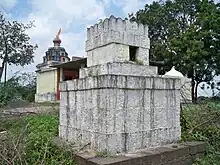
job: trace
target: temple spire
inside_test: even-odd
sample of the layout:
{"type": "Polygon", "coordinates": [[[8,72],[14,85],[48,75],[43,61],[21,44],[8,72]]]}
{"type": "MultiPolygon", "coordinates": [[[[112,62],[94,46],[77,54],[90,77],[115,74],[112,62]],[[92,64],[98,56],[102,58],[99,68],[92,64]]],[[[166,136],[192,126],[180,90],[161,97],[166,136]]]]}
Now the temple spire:
{"type": "Polygon", "coordinates": [[[61,42],[60,38],[59,37],[61,32],[61,28],[60,28],[56,36],[53,41],[55,47],[59,47],[61,42]]]}
{"type": "Polygon", "coordinates": [[[57,35],[59,37],[61,32],[61,28],[60,28],[57,35]]]}

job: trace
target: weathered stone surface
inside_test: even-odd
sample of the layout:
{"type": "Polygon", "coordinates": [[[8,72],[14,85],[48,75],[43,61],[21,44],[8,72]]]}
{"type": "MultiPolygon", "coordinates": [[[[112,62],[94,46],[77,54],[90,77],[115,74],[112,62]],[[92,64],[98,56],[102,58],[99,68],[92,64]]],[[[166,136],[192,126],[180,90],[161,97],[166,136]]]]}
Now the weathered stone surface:
{"type": "Polygon", "coordinates": [[[56,93],[54,92],[48,92],[50,93],[39,94],[35,94],[35,102],[40,102],[38,103],[43,102],[51,102],[56,101],[56,93]]]}
{"type": "MultiPolygon", "coordinates": [[[[95,151],[106,152],[113,154],[125,152],[132,152],[141,149],[159,146],[172,143],[178,141],[181,135],[180,120],[180,79],[176,78],[168,78],[157,75],[157,68],[149,66],[149,49],[150,45],[146,26],[125,20],[110,17],[103,22],[88,29],[86,49],[87,53],[87,68],[80,69],[80,78],[72,81],[67,81],[60,84],[61,97],[60,110],[60,117],[59,136],[71,142],[75,142],[80,145],[90,144],[90,149],[94,149],[95,151]]],[[[155,155],[151,159],[160,160],[155,155]]]]}
{"type": "Polygon", "coordinates": [[[84,68],[80,69],[79,76],[81,78],[90,77],[88,76],[104,75],[108,74],[115,75],[121,75],[125,76],[127,75],[144,76],[157,75],[157,67],[153,66],[140,65],[133,63],[122,63],[117,62],[113,63],[107,63],[100,65],[93,66],[88,68],[84,68]]]}
{"type": "Polygon", "coordinates": [[[108,62],[120,62],[129,61],[129,46],[125,45],[112,43],[112,44],[107,45],[103,47],[97,48],[93,50],[87,52],[87,65],[88,67],[97,65],[104,64],[108,62]]]}
{"type": "Polygon", "coordinates": [[[87,67],[103,64],[110,62],[125,62],[130,60],[130,54],[129,50],[131,46],[136,48],[135,59],[136,61],[140,62],[145,65],[149,65],[149,57],[150,41],[148,37],[148,27],[141,24],[137,24],[136,22],[132,22],[128,20],[123,20],[120,18],[116,18],[112,16],[109,18],[104,20],[104,22],[101,22],[87,29],[87,35],[86,48],[87,56],[87,67]]]}
{"type": "Polygon", "coordinates": [[[94,25],[87,29],[87,34],[86,51],[102,46],[106,45],[110,43],[121,43],[121,44],[134,46],[141,47],[145,47],[149,49],[149,45],[148,30],[148,26],[140,24],[135,23],[137,22],[132,22],[128,20],[123,20],[120,18],[116,18],[112,15],[111,17],[104,20],[104,21],[94,25]]]}
{"type": "MultiPolygon", "coordinates": [[[[160,90],[164,89],[165,90],[172,89],[176,90],[180,90],[180,79],[174,78],[165,78],[161,76],[132,76],[114,75],[106,74],[106,75],[87,77],[85,78],[75,79],[71,81],[66,81],[61,83],[60,86],[60,91],[73,91],[95,89],[113,88],[118,89],[129,89],[134,90],[139,89],[156,89],[160,90]]],[[[173,97],[173,93],[172,91],[170,94],[168,90],[168,94],[165,96],[165,92],[163,96],[167,97],[171,96],[172,97],[173,97]]],[[[170,99],[174,99],[175,98],[170,98],[170,99]]],[[[175,100],[178,101],[178,98],[175,100]]]]}
{"type": "Polygon", "coordinates": [[[137,34],[133,34],[128,32],[123,32],[112,30],[108,30],[110,31],[99,33],[101,34],[92,34],[95,36],[90,39],[86,41],[86,51],[89,51],[99,47],[105,46],[112,43],[116,43],[120,44],[127,45],[149,49],[150,41],[148,37],[145,37],[137,34]]]}
{"type": "Polygon", "coordinates": [[[202,153],[205,151],[205,143],[203,142],[196,141],[192,141],[190,142],[186,142],[183,144],[189,147],[189,150],[190,154],[195,155],[193,154],[202,153]]]}
{"type": "MultiPolygon", "coordinates": [[[[190,79],[186,77],[179,77],[181,81],[181,89],[180,93],[181,97],[180,96],[181,102],[182,103],[190,103],[192,102],[191,91],[192,86],[191,83],[191,79],[190,79]]],[[[164,75],[165,79],[166,77],[168,78],[172,77],[174,78],[177,76],[172,76],[164,75]]]]}
{"type": "Polygon", "coordinates": [[[82,145],[91,142],[91,148],[100,151],[106,150],[109,152],[114,153],[128,151],[134,151],[138,149],[158,146],[174,142],[179,140],[181,135],[179,118],[180,110],[178,101],[180,96],[179,91],[179,85],[180,83],[178,79],[164,79],[157,77],[119,76],[106,75],[105,76],[89,77],[72,81],[63,82],[61,86],[60,121],[60,137],[76,142],[82,145]]]}
{"type": "Polygon", "coordinates": [[[185,143],[176,144],[177,147],[173,148],[172,149],[172,145],[165,145],[161,147],[152,148],[148,149],[141,150],[133,153],[125,154],[121,154],[117,156],[111,157],[112,156],[106,157],[101,157],[97,155],[88,158],[88,153],[83,154],[83,150],[80,154],[76,155],[77,164],[82,165],[88,164],[95,165],[145,165],[155,164],[156,165],[191,165],[195,160],[199,158],[203,158],[204,154],[204,150],[201,152],[199,152],[201,146],[204,146],[204,143],[198,142],[200,143],[194,142],[190,144],[190,146],[185,143]],[[189,151],[191,147],[195,148],[199,148],[196,150],[199,151],[193,154],[189,151]]]}

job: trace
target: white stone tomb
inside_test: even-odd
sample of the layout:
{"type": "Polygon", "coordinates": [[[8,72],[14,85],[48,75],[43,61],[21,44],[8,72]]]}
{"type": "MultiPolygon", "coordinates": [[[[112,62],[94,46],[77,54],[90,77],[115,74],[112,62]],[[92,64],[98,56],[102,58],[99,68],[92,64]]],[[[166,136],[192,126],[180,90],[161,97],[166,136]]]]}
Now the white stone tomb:
{"type": "Polygon", "coordinates": [[[60,85],[61,96],[60,105],[60,113],[59,136],[64,139],[81,145],[92,144],[88,147],[96,151],[106,151],[114,154],[125,152],[133,152],[140,149],[158,146],[175,142],[179,140],[181,135],[180,120],[180,78],[167,78],[157,75],[157,67],[149,66],[149,54],[150,42],[148,36],[148,28],[149,27],[112,16],[97,24],[87,29],[87,35],[86,47],[87,57],[87,63],[88,67],[80,69],[80,76],[77,80],[62,82],[60,85]]]}

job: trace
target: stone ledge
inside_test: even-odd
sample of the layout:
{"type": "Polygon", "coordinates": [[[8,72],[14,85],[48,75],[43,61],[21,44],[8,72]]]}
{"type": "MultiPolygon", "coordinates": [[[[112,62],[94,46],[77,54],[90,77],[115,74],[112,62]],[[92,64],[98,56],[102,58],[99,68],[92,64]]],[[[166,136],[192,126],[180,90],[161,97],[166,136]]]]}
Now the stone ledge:
{"type": "Polygon", "coordinates": [[[112,15],[108,18],[107,18],[103,21],[101,21],[97,24],[88,28],[87,29],[87,39],[91,39],[92,37],[96,36],[101,33],[104,32],[111,30],[114,30],[120,32],[125,32],[133,34],[142,35],[147,37],[148,35],[148,25],[138,24],[134,21],[130,21],[125,19],[117,18],[112,15]]]}
{"type": "Polygon", "coordinates": [[[138,151],[135,153],[117,155],[117,156],[102,157],[97,155],[95,157],[94,153],[92,156],[87,151],[83,151],[76,155],[76,159],[78,163],[78,165],[135,165],[148,165],[152,164],[163,165],[190,165],[198,158],[202,158],[204,155],[205,149],[205,145],[203,142],[199,142],[193,141],[195,142],[185,142],[178,144],[172,144],[160,147],[154,148],[138,151]]]}
{"type": "Polygon", "coordinates": [[[43,102],[51,102],[56,101],[56,92],[50,92],[46,93],[42,93],[44,94],[40,93],[41,94],[37,93],[35,95],[35,102],[40,102],[38,103],[43,102]]]}
{"type": "Polygon", "coordinates": [[[119,89],[140,90],[146,89],[171,90],[180,90],[181,87],[179,78],[167,78],[160,76],[131,76],[115,75],[111,75],[107,74],[105,75],[97,76],[93,76],[84,78],[76,79],[68,81],[62,82],[60,85],[60,91],[76,91],[85,90],[96,89],[115,88],[119,89]]]}
{"type": "Polygon", "coordinates": [[[148,49],[150,49],[150,39],[147,37],[142,35],[137,35],[125,32],[120,32],[112,30],[109,30],[109,31],[98,34],[89,40],[86,41],[86,52],[93,50],[96,48],[104,46],[108,44],[115,43],[127,45],[131,46],[140,47],[148,49]]]}
{"type": "Polygon", "coordinates": [[[105,75],[107,74],[129,76],[129,75],[134,76],[144,76],[157,75],[157,67],[153,66],[143,65],[138,65],[134,63],[125,63],[116,62],[112,63],[108,63],[100,65],[80,69],[79,74],[81,75],[78,77],[82,78],[98,75],[105,75]]]}
{"type": "MultiPolygon", "coordinates": [[[[64,121],[61,121],[62,124],[59,125],[59,128],[63,128],[64,131],[60,131],[60,137],[65,138],[63,139],[68,139],[68,135],[70,134],[70,135],[74,132],[79,134],[82,132],[84,132],[84,134],[90,134],[88,135],[96,134],[100,136],[103,136],[103,138],[100,137],[102,141],[105,141],[111,139],[112,135],[114,137],[122,137],[125,133],[129,137],[133,136],[131,135],[142,134],[147,134],[153,136],[152,134],[160,131],[161,133],[162,131],[163,136],[169,135],[173,132],[176,131],[180,132],[180,126],[178,126],[170,128],[157,128],[149,130],[138,130],[134,132],[130,132],[132,131],[130,130],[126,132],[108,131],[110,130],[103,131],[100,129],[95,130],[95,128],[91,128],[87,130],[82,128],[73,127],[65,125],[61,125],[64,124],[64,121]]],[[[179,139],[180,134],[176,134],[176,136],[167,137],[162,139],[159,143],[158,141],[154,144],[150,144],[152,145],[147,147],[155,147],[156,144],[158,147],[158,143],[163,145],[178,141],[180,138],[179,139]]],[[[151,140],[159,140],[155,138],[151,140]]],[[[128,126],[126,125],[125,126],[128,130],[128,126]]],[[[65,121],[65,124],[67,124],[67,121],[65,121]]],[[[80,139],[78,137],[78,143],[80,139]]],[[[143,148],[143,146],[140,146],[140,148],[143,148]]],[[[106,127],[103,128],[107,129],[106,127]]],[[[147,140],[148,138],[144,139],[147,140]]],[[[150,145],[149,142],[148,145],[150,145]]],[[[73,138],[72,140],[74,140],[73,138]]]]}

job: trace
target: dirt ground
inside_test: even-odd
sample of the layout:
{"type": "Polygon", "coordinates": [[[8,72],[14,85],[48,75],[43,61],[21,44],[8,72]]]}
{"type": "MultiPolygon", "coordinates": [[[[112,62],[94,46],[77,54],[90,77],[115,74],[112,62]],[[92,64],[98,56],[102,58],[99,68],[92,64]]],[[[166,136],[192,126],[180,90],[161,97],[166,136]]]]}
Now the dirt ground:
{"type": "Polygon", "coordinates": [[[20,101],[16,101],[10,102],[8,106],[3,108],[0,108],[0,119],[3,118],[17,117],[21,116],[34,114],[47,113],[51,113],[58,112],[59,110],[59,103],[31,103],[18,100],[20,101]]]}

